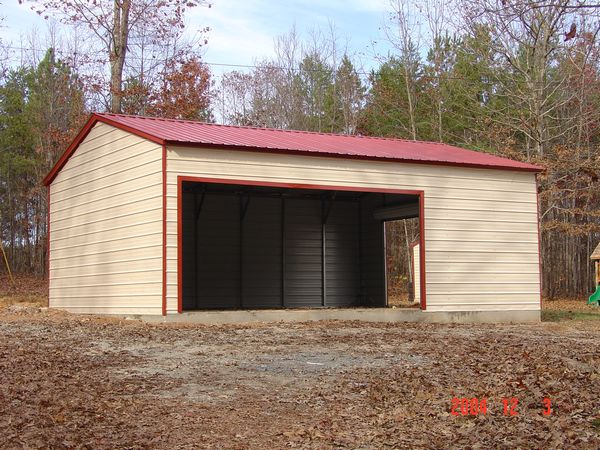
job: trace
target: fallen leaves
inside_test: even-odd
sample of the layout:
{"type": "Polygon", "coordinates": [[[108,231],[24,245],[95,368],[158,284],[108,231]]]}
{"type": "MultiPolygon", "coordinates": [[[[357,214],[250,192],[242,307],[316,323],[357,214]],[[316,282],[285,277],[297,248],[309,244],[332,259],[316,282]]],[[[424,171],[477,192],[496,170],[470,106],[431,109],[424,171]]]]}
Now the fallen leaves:
{"type": "Polygon", "coordinates": [[[0,311],[0,447],[5,448],[260,448],[474,448],[561,447],[596,448],[600,446],[600,411],[597,404],[597,381],[600,374],[600,355],[596,344],[600,335],[598,327],[581,332],[579,324],[495,325],[379,324],[352,322],[207,326],[149,325],[141,322],[73,315],[34,306],[21,305],[0,311]],[[487,414],[463,415],[450,414],[452,397],[487,399],[487,414]],[[518,398],[516,417],[504,416],[502,398],[518,398]],[[551,398],[552,414],[544,417],[542,399],[551,398]]]}

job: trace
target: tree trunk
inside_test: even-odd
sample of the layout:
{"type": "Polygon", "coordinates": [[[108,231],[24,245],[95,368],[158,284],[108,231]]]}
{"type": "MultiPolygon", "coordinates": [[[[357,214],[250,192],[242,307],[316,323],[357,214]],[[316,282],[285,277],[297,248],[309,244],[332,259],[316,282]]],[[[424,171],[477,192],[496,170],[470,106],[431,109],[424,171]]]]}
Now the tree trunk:
{"type": "Polygon", "coordinates": [[[404,68],[406,91],[408,103],[410,127],[411,131],[411,139],[417,141],[416,124],[413,96],[411,87],[414,80],[408,70],[408,67],[406,67],[407,61],[404,68]]]}
{"type": "Polygon", "coordinates": [[[129,32],[129,16],[131,0],[115,0],[114,5],[114,21],[112,45],[110,57],[110,64],[111,78],[110,82],[111,96],[111,103],[110,110],[114,113],[120,113],[122,104],[122,83],[124,63],[127,50],[127,43],[129,32]]]}

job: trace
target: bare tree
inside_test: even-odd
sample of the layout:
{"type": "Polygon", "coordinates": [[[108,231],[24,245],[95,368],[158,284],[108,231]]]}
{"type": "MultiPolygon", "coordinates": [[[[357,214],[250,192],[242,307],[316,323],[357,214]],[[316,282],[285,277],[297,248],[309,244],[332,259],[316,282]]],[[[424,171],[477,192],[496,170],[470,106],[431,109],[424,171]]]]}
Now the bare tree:
{"type": "MultiPolygon", "coordinates": [[[[132,39],[144,36],[146,40],[158,46],[181,34],[184,25],[183,20],[186,8],[210,4],[203,0],[166,0],[158,2],[151,0],[29,0],[33,4],[33,9],[46,18],[55,15],[64,23],[84,28],[96,39],[103,50],[110,67],[110,111],[121,112],[123,91],[123,76],[129,50],[129,43],[132,39]]],[[[19,0],[20,4],[26,0],[19,0]]]]}
{"type": "Polygon", "coordinates": [[[408,116],[409,120],[410,134],[413,140],[417,140],[417,119],[416,114],[417,94],[416,83],[421,66],[419,51],[419,33],[420,25],[417,20],[415,7],[409,2],[398,0],[392,0],[390,4],[392,11],[390,23],[385,24],[384,31],[387,39],[394,47],[398,51],[398,55],[402,69],[408,107],[408,116]]]}
{"type": "MultiPolygon", "coordinates": [[[[4,79],[8,68],[8,62],[9,56],[8,58],[9,51],[8,53],[7,43],[0,36],[0,80],[4,79]]],[[[0,16],[0,29],[5,27],[4,20],[6,19],[2,16],[0,16]]],[[[2,6],[2,3],[0,3],[0,6],[2,6]]]]}
{"type": "Polygon", "coordinates": [[[229,123],[235,125],[251,125],[247,119],[251,111],[253,75],[237,71],[232,71],[222,75],[220,79],[220,85],[213,99],[213,102],[223,123],[229,123]]]}
{"type": "Polygon", "coordinates": [[[219,93],[216,98],[223,120],[237,124],[264,126],[276,128],[352,133],[356,131],[359,112],[363,100],[364,90],[361,80],[344,47],[340,44],[334,26],[330,25],[326,33],[316,29],[310,33],[307,40],[302,40],[293,27],[289,33],[277,37],[274,42],[275,58],[255,62],[255,66],[248,74],[237,71],[222,76],[219,93]]]}
{"type": "Polygon", "coordinates": [[[430,85],[432,93],[432,99],[435,110],[435,134],[439,142],[444,141],[444,131],[443,122],[445,110],[444,101],[444,94],[442,90],[444,79],[450,69],[451,62],[448,61],[449,46],[451,41],[452,30],[451,19],[454,14],[455,3],[451,1],[433,0],[424,0],[421,4],[422,14],[425,18],[428,37],[430,44],[428,59],[430,63],[430,85]]]}
{"type": "Polygon", "coordinates": [[[491,34],[492,54],[495,58],[496,72],[503,75],[494,81],[497,85],[497,95],[506,99],[491,106],[495,111],[489,116],[502,126],[510,128],[525,138],[525,152],[528,158],[534,155],[543,156],[549,143],[563,135],[574,125],[576,114],[557,120],[556,111],[569,102],[574,94],[565,89],[565,78],[549,75],[560,49],[570,45],[564,35],[574,28],[567,27],[573,18],[571,12],[576,4],[571,0],[554,0],[541,3],[534,0],[507,2],[500,0],[464,0],[462,9],[465,13],[465,22],[482,26],[491,34]]]}

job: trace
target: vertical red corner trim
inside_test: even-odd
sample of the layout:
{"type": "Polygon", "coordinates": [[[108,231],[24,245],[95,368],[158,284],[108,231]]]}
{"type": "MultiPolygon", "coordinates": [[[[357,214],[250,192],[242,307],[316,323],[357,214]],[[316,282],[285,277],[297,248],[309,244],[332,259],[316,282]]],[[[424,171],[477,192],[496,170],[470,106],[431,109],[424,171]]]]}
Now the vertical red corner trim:
{"type": "Polygon", "coordinates": [[[162,146],[162,241],[163,239],[162,246],[162,315],[166,317],[167,311],[167,211],[166,207],[167,205],[166,190],[167,186],[166,173],[167,159],[166,150],[166,146],[164,143],[162,146]]]}
{"type": "Polygon", "coordinates": [[[540,212],[538,176],[539,175],[535,174],[536,198],[537,227],[538,239],[538,261],[539,269],[538,267],[539,275],[539,284],[540,306],[540,310],[542,306],[542,266],[541,243],[540,218],[539,210],[540,212]]]}
{"type": "Polygon", "coordinates": [[[47,306],[50,307],[50,241],[50,191],[51,185],[47,185],[47,230],[47,237],[46,235],[47,241],[46,262],[46,266],[48,282],[48,293],[47,306]]]}
{"type": "Polygon", "coordinates": [[[182,273],[183,269],[183,263],[182,259],[183,257],[182,244],[183,224],[182,219],[183,203],[182,186],[183,180],[181,176],[177,176],[177,181],[177,279],[178,289],[177,287],[178,295],[178,313],[182,313],[183,309],[182,307],[183,279],[182,273]]]}
{"type": "Polygon", "coordinates": [[[419,240],[420,246],[419,250],[420,254],[420,280],[421,302],[421,310],[426,310],[426,281],[425,258],[425,225],[424,208],[424,191],[420,191],[419,196],[419,240]]]}

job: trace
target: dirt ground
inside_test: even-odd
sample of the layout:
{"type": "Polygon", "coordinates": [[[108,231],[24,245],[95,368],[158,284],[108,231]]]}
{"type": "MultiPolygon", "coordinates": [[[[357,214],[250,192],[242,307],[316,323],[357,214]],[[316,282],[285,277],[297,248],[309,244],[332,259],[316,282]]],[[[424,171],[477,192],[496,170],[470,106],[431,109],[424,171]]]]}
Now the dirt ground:
{"type": "Polygon", "coordinates": [[[333,322],[239,326],[150,325],[134,320],[119,320],[75,315],[44,309],[35,304],[6,302],[0,306],[0,448],[153,448],[166,449],[209,448],[256,449],[295,448],[600,448],[600,321],[565,321],[527,325],[374,324],[354,322],[333,322]],[[452,398],[485,399],[487,408],[462,408],[452,398]],[[551,415],[545,415],[544,398],[550,398],[551,415]]]}

